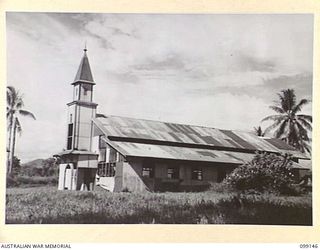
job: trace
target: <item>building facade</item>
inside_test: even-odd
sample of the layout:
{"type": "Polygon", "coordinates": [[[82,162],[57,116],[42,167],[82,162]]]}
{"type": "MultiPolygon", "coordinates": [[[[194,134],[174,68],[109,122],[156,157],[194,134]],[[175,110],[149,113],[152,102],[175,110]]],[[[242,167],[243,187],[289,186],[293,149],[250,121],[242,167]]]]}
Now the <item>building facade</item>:
{"type": "Polygon", "coordinates": [[[298,171],[305,171],[309,168],[300,165],[302,160],[310,160],[305,155],[299,152],[279,139],[259,137],[251,133],[196,126],[114,116],[108,116],[96,113],[97,104],[93,103],[93,91],[94,83],[86,51],[86,48],[73,84],[73,101],[68,104],[68,128],[66,142],[66,150],[58,154],[61,158],[62,162],[59,167],[59,190],[92,190],[96,185],[112,192],[131,191],[135,192],[152,191],[199,191],[204,190],[212,183],[222,181],[233,169],[254,157],[255,152],[267,152],[279,154],[287,153],[292,155],[294,159],[294,168],[298,171]]]}
{"type": "Polygon", "coordinates": [[[97,104],[93,102],[93,88],[95,84],[92,75],[87,55],[87,50],[84,48],[84,54],[75,78],[71,84],[73,87],[73,100],[67,104],[68,108],[67,134],[66,139],[66,150],[58,154],[61,158],[62,162],[59,167],[59,189],[62,190],[66,189],[71,190],[93,190],[95,183],[95,178],[97,166],[97,161],[98,155],[92,151],[93,125],[92,118],[96,117],[96,110],[97,104]]]}

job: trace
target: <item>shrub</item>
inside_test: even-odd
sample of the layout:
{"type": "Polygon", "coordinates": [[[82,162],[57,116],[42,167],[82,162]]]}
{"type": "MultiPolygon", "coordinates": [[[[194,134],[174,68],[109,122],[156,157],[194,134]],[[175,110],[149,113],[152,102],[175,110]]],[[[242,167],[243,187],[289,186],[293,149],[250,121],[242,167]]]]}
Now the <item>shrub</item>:
{"type": "Polygon", "coordinates": [[[15,178],[13,176],[7,175],[6,182],[6,186],[9,187],[14,187],[18,185],[15,178]]]}
{"type": "Polygon", "coordinates": [[[20,159],[15,156],[13,158],[13,162],[12,171],[11,175],[14,176],[18,175],[20,173],[21,169],[20,159]]]}
{"type": "Polygon", "coordinates": [[[295,194],[295,193],[292,187],[293,181],[293,174],[291,173],[292,165],[291,157],[288,155],[279,155],[263,153],[257,153],[254,157],[252,161],[244,164],[235,169],[229,174],[225,180],[225,183],[230,186],[237,190],[241,191],[252,192],[269,192],[283,194],[295,194]]]}
{"type": "Polygon", "coordinates": [[[18,176],[17,178],[17,182],[21,184],[27,184],[44,185],[57,184],[58,181],[57,178],[53,177],[46,177],[36,176],[32,177],[24,176],[18,176]]]}
{"type": "Polygon", "coordinates": [[[207,191],[210,191],[220,193],[225,193],[227,192],[232,193],[233,190],[229,187],[231,186],[229,185],[225,182],[211,182],[209,183],[210,187],[209,185],[209,190],[207,191]]]}
{"type": "Polygon", "coordinates": [[[33,176],[34,177],[26,176],[8,176],[7,179],[7,187],[12,187],[27,186],[31,186],[50,185],[56,185],[58,182],[58,177],[52,176],[53,177],[49,177],[33,176]]]}

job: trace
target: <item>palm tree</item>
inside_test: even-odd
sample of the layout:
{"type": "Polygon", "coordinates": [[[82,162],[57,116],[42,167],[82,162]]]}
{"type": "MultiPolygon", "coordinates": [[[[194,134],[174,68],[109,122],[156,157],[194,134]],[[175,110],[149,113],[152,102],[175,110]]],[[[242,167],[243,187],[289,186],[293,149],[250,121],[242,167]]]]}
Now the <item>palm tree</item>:
{"type": "Polygon", "coordinates": [[[265,129],[265,134],[270,131],[274,130],[274,136],[283,140],[290,145],[294,147],[302,152],[307,152],[311,153],[311,148],[308,143],[312,141],[311,140],[308,135],[308,131],[312,131],[312,116],[302,114],[298,114],[301,110],[303,106],[309,103],[310,101],[306,99],[301,99],[297,104],[295,93],[293,89],[286,89],[278,93],[279,100],[274,102],[277,104],[269,107],[278,114],[265,117],[262,121],[266,121],[270,120],[275,122],[265,129]]]}
{"type": "Polygon", "coordinates": [[[8,85],[7,90],[7,108],[6,113],[7,121],[8,141],[7,152],[9,152],[8,161],[8,174],[10,174],[12,170],[13,159],[14,155],[15,147],[16,132],[21,133],[22,130],[20,122],[18,118],[19,115],[30,117],[34,119],[36,119],[34,115],[30,112],[21,108],[24,106],[23,97],[14,87],[8,85]]]}
{"type": "Polygon", "coordinates": [[[262,130],[261,126],[257,126],[259,127],[254,127],[254,131],[255,135],[263,137],[265,134],[262,130]]]}

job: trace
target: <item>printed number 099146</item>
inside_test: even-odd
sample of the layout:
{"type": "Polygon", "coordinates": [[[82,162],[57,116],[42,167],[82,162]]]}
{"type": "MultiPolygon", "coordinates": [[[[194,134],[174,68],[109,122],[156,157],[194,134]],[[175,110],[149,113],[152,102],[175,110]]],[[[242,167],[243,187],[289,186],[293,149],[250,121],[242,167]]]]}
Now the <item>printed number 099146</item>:
{"type": "Polygon", "coordinates": [[[318,248],[318,244],[300,244],[299,246],[301,247],[299,248],[310,249],[310,248],[314,249],[318,248]]]}

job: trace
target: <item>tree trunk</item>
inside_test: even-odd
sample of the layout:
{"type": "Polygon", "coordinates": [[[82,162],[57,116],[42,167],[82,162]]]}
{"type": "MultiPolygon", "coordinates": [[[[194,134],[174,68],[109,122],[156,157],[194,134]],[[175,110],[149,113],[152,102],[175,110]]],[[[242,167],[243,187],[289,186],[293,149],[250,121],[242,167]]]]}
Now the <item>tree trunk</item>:
{"type": "Polygon", "coordinates": [[[12,173],[13,163],[14,154],[15,146],[16,127],[16,121],[14,118],[13,121],[12,128],[14,128],[10,130],[12,130],[12,135],[11,139],[12,137],[10,152],[9,166],[8,173],[10,174],[12,173]]]}
{"type": "Polygon", "coordinates": [[[13,122],[13,118],[12,114],[10,114],[9,119],[9,124],[8,139],[7,152],[8,150],[7,155],[7,173],[9,173],[10,165],[10,161],[11,153],[10,155],[12,142],[13,122]]]}

